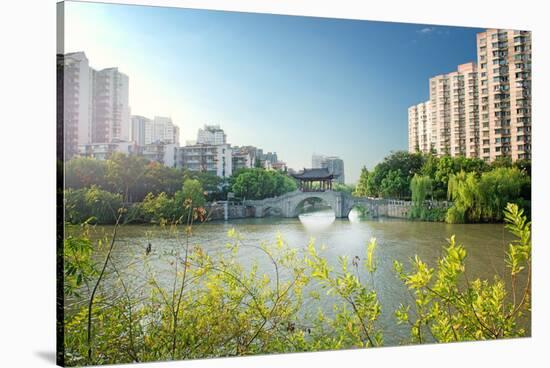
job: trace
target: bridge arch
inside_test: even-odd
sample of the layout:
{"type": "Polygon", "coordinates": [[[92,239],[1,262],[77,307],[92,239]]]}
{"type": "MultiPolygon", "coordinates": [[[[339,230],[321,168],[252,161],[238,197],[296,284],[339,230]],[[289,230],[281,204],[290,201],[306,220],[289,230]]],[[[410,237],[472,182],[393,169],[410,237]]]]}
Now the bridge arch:
{"type": "Polygon", "coordinates": [[[305,201],[315,199],[319,199],[330,206],[333,210],[337,218],[347,217],[354,206],[359,205],[365,207],[376,217],[380,214],[379,208],[383,201],[374,199],[354,197],[349,194],[330,190],[315,192],[304,192],[297,190],[277,197],[260,200],[248,200],[245,204],[250,207],[254,207],[256,217],[263,217],[270,214],[276,216],[280,216],[289,218],[298,216],[298,210],[300,205],[305,201]]]}
{"type": "Polygon", "coordinates": [[[303,196],[303,198],[299,198],[293,205],[293,207],[291,210],[292,217],[297,217],[304,212],[300,211],[308,204],[314,206],[315,206],[321,203],[321,208],[323,204],[324,205],[332,210],[336,216],[337,209],[335,208],[335,204],[333,200],[327,196],[317,195],[321,193],[316,193],[312,192],[307,196],[303,196]]]}

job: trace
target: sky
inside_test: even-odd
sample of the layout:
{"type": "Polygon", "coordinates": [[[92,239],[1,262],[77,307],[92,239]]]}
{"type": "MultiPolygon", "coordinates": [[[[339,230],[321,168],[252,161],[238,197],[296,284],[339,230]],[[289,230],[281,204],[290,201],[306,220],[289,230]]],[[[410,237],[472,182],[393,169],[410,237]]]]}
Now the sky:
{"type": "Polygon", "coordinates": [[[273,151],[291,168],[298,170],[311,166],[311,154],[338,156],[344,160],[346,183],[356,183],[363,165],[371,169],[392,151],[407,150],[407,107],[429,99],[428,82],[430,77],[455,70],[458,64],[476,60],[476,34],[484,29],[293,16],[97,3],[65,2],[65,52],[84,51],[93,68],[117,67],[129,77],[129,101],[132,115],[169,116],[180,128],[180,142],[196,139],[197,130],[205,124],[220,124],[232,145],[254,145],[266,151],[273,151]]]}

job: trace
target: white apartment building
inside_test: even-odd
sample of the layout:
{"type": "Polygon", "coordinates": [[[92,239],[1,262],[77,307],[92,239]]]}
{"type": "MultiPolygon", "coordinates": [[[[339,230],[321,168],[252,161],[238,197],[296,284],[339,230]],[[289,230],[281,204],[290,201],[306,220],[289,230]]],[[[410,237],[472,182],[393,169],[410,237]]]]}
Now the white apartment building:
{"type": "Polygon", "coordinates": [[[94,93],[92,135],[92,142],[97,143],[103,143],[121,141],[128,141],[130,134],[130,110],[128,102],[129,88],[129,77],[114,68],[109,68],[94,72],[94,93]]]}
{"type": "Polygon", "coordinates": [[[145,117],[136,115],[131,115],[130,139],[136,143],[141,146],[145,145],[145,136],[146,126],[152,123],[150,119],[145,117]]]}
{"type": "Polygon", "coordinates": [[[432,145],[432,134],[431,115],[430,100],[422,103],[409,107],[408,112],[408,142],[409,152],[413,153],[418,151],[426,153],[431,152],[434,145],[432,145]]]}
{"type": "Polygon", "coordinates": [[[204,128],[199,129],[196,144],[218,145],[227,144],[227,138],[225,133],[223,129],[221,129],[219,125],[205,125],[204,128]]]}
{"type": "Polygon", "coordinates": [[[135,141],[140,145],[145,145],[161,143],[170,144],[175,144],[179,147],[179,127],[173,123],[170,117],[160,117],[156,116],[153,120],[142,116],[134,115],[131,119],[132,122],[131,127],[131,139],[135,141]]]}
{"type": "Polygon", "coordinates": [[[212,173],[220,177],[228,177],[232,175],[232,150],[229,144],[218,144],[214,145],[210,144],[197,144],[195,145],[190,145],[178,148],[177,153],[177,167],[187,169],[191,171],[207,172],[212,173]]]}
{"type": "Polygon", "coordinates": [[[155,161],[169,167],[176,167],[177,157],[178,148],[176,144],[155,143],[143,146],[140,150],[140,155],[147,159],[151,161],[155,161]]]}
{"type": "Polygon", "coordinates": [[[86,56],[83,52],[76,52],[58,56],[59,67],[61,68],[59,78],[63,78],[63,115],[64,135],[63,137],[65,154],[69,158],[76,154],[78,150],[78,145],[87,144],[91,142],[92,134],[92,124],[93,70],[89,67],[89,62],[86,56]]]}
{"type": "Polygon", "coordinates": [[[109,159],[112,154],[116,152],[122,153],[126,155],[132,155],[139,154],[139,147],[133,142],[112,142],[110,143],[92,143],[78,146],[78,154],[84,157],[88,157],[100,160],[105,160],[109,159]]]}

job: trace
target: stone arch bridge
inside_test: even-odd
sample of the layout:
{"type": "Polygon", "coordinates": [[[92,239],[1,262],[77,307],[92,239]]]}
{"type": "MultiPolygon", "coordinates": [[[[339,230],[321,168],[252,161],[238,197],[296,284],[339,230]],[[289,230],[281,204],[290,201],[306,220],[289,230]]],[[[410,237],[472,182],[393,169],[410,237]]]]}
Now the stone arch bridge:
{"type": "MultiPolygon", "coordinates": [[[[309,199],[320,199],[331,207],[334,211],[337,218],[343,218],[347,217],[354,206],[360,206],[368,210],[369,214],[375,217],[389,215],[388,209],[388,205],[393,205],[392,200],[379,199],[364,197],[355,197],[349,194],[330,190],[315,192],[310,192],[297,190],[282,195],[278,197],[268,198],[261,200],[245,200],[243,204],[254,209],[255,217],[264,217],[270,215],[291,218],[299,216],[299,206],[309,199]]],[[[409,208],[410,204],[404,206],[409,208]]],[[[410,202],[398,201],[405,203],[410,202]]]]}

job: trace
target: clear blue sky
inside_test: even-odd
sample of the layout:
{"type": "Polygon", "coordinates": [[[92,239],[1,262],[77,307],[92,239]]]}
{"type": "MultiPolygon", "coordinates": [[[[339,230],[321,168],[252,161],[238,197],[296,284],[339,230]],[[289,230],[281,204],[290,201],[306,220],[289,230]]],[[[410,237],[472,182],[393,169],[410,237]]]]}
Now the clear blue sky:
{"type": "Polygon", "coordinates": [[[391,151],[407,149],[407,107],[428,99],[428,77],[453,71],[457,65],[477,59],[475,35],[482,29],[349,20],[122,5],[69,2],[66,7],[65,52],[84,51],[94,68],[117,66],[130,77],[130,102],[132,114],[170,116],[181,128],[181,142],[195,139],[198,128],[206,123],[222,125],[232,145],[255,145],[267,151],[276,151],[280,159],[296,170],[311,166],[311,154],[339,155],[345,162],[346,183],[356,182],[362,165],[371,168],[391,151]]]}

